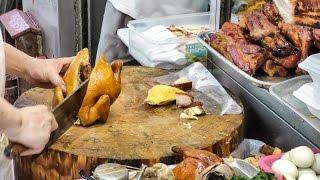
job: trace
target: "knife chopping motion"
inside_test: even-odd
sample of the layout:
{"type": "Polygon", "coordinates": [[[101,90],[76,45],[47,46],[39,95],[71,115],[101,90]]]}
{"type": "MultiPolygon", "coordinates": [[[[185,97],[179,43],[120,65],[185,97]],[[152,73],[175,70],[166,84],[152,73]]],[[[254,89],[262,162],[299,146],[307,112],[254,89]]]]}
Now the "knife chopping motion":
{"type": "MultiPolygon", "coordinates": [[[[46,106],[40,106],[28,107],[20,109],[15,108],[1,97],[0,102],[1,106],[0,121],[1,132],[5,133],[11,141],[23,144],[29,148],[24,150],[20,155],[29,155],[39,153],[42,151],[48,141],[51,132],[58,128],[57,123],[53,115],[46,106]]],[[[27,79],[29,83],[35,86],[47,88],[58,86],[65,90],[65,84],[63,80],[59,75],[59,73],[64,73],[71,62],[73,58],[69,58],[43,61],[29,56],[22,52],[7,44],[4,44],[5,59],[6,69],[7,73],[27,79]]]]}

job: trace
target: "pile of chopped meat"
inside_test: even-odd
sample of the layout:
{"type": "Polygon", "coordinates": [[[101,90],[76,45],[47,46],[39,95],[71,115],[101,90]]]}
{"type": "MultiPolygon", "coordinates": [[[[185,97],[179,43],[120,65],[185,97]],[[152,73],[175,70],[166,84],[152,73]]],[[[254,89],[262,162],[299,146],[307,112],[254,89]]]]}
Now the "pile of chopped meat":
{"type": "Polygon", "coordinates": [[[276,6],[272,3],[267,3],[260,9],[249,12],[243,12],[239,14],[239,24],[227,22],[223,25],[219,32],[210,34],[206,41],[216,50],[242,70],[252,76],[259,72],[263,72],[270,76],[279,76],[284,77],[295,74],[300,75],[306,73],[298,68],[298,64],[305,59],[311,54],[319,52],[320,46],[320,29],[316,29],[320,24],[320,1],[314,0],[298,0],[294,2],[295,12],[295,18],[297,25],[289,24],[283,21],[276,6]],[[304,19],[300,21],[299,18],[304,19]]]}

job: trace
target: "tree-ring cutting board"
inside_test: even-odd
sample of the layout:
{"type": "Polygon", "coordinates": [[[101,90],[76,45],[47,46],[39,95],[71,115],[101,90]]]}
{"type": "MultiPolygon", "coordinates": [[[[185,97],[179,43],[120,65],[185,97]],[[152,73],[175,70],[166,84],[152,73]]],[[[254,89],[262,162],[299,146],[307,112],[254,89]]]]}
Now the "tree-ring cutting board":
{"type": "MultiPolygon", "coordinates": [[[[78,171],[82,169],[89,172],[98,165],[105,162],[116,162],[134,166],[138,166],[142,163],[149,165],[159,162],[170,164],[177,163],[178,160],[171,151],[171,146],[187,146],[204,149],[211,151],[222,156],[228,156],[231,151],[235,149],[242,139],[242,133],[241,129],[243,121],[243,115],[227,115],[223,116],[215,115],[208,115],[199,117],[199,120],[183,120],[178,117],[183,110],[178,108],[174,105],[159,107],[152,107],[144,103],[148,90],[155,84],[151,78],[167,74],[166,71],[153,68],[137,67],[124,67],[122,74],[122,91],[116,102],[112,105],[110,114],[108,120],[105,124],[98,124],[88,127],[73,126],[54,144],[47,150],[37,157],[24,157],[15,159],[16,176],[20,179],[73,179],[78,178],[78,171]]],[[[39,104],[44,104],[51,105],[53,94],[52,90],[47,90],[36,88],[30,90],[22,95],[15,103],[17,107],[39,104]]]]}

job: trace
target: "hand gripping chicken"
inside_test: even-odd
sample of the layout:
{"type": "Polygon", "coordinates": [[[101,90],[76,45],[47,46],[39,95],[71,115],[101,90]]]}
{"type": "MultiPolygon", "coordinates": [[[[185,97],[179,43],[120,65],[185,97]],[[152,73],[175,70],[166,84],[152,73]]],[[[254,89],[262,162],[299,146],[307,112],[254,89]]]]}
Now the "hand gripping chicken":
{"type": "Polygon", "coordinates": [[[63,79],[66,85],[66,92],[63,92],[61,88],[59,87],[55,88],[54,92],[55,96],[53,104],[55,106],[63,101],[65,97],[71,94],[79,87],[82,82],[86,80],[89,76],[91,71],[91,67],[89,61],[89,52],[87,48],[85,48],[77,53],[75,59],[70,65],[68,69],[63,77],[63,79]]]}
{"type": "Polygon", "coordinates": [[[121,60],[114,61],[111,65],[107,64],[104,56],[101,56],[98,62],[91,73],[87,91],[78,114],[78,116],[81,125],[86,126],[93,124],[95,121],[99,120],[105,123],[108,117],[111,104],[116,100],[120,93],[121,89],[121,77],[120,77],[123,64],[121,60]]]}

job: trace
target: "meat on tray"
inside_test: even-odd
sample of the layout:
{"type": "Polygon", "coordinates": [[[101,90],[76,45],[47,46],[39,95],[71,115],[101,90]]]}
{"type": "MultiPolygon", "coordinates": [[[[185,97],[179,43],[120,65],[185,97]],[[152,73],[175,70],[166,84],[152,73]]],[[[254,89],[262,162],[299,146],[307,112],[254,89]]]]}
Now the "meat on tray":
{"type": "Polygon", "coordinates": [[[298,68],[298,64],[309,56],[310,54],[318,52],[320,48],[320,29],[317,29],[316,22],[320,26],[320,1],[316,0],[298,0],[293,1],[295,9],[295,19],[304,17],[306,22],[300,24],[297,20],[297,25],[285,23],[282,18],[276,6],[272,3],[265,3],[259,10],[247,11],[239,13],[239,24],[227,22],[223,25],[219,32],[209,35],[208,43],[225,57],[249,75],[254,75],[259,71],[266,73],[269,76],[276,76],[285,77],[291,74],[304,74],[305,72],[298,68]],[[313,23],[307,22],[312,20],[313,23]],[[302,25],[309,25],[307,26],[300,26],[302,25]]]}
{"type": "Polygon", "coordinates": [[[258,69],[262,66],[265,60],[264,56],[265,54],[264,49],[258,46],[247,41],[244,36],[241,29],[238,25],[228,22],[224,24],[219,32],[210,36],[210,45],[231,61],[236,65],[242,70],[251,75],[253,75],[256,71],[258,69]]]}

